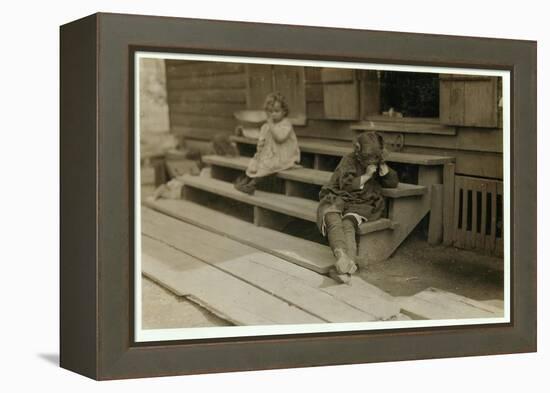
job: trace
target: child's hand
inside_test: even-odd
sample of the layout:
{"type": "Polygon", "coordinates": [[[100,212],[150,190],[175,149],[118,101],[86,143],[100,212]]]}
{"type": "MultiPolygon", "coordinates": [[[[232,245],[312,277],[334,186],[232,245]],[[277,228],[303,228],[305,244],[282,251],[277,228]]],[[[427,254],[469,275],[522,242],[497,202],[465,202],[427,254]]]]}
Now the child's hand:
{"type": "Polygon", "coordinates": [[[257,149],[258,151],[262,149],[264,147],[265,143],[265,139],[261,138],[263,139],[259,139],[257,145],[257,149]]]}
{"type": "Polygon", "coordinates": [[[377,170],[377,166],[373,164],[371,164],[367,166],[366,170],[365,175],[370,178],[371,177],[375,174],[377,170]]]}
{"type": "Polygon", "coordinates": [[[389,168],[387,164],[383,163],[381,163],[379,167],[379,174],[380,176],[384,176],[388,174],[389,170],[389,168]]]}
{"type": "Polygon", "coordinates": [[[364,184],[371,179],[374,174],[377,170],[377,166],[373,164],[369,164],[366,169],[365,174],[361,176],[360,181],[360,185],[362,189],[364,185],[364,184]]]}

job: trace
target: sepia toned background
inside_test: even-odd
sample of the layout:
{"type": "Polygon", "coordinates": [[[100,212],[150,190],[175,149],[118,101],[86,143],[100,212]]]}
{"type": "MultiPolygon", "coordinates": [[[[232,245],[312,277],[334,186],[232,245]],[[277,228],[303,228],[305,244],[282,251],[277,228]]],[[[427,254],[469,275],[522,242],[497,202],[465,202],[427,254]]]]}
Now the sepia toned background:
{"type": "MultiPolygon", "coordinates": [[[[360,320],[489,318],[503,316],[504,298],[503,227],[503,163],[502,82],[501,77],[266,64],[147,58],[140,59],[140,102],[143,216],[144,249],[143,328],[152,328],[264,324],[262,317],[277,323],[346,322],[360,320]],[[308,282],[308,300],[295,298],[291,292],[304,284],[300,281],[280,282],[275,278],[263,280],[249,267],[252,262],[276,256],[288,278],[299,273],[289,263],[322,275],[334,261],[315,225],[315,211],[320,189],[345,154],[349,153],[355,136],[366,131],[380,132],[390,153],[386,161],[399,173],[399,188],[385,191],[387,209],[383,219],[360,227],[358,263],[363,267],[353,290],[357,298],[379,296],[377,311],[353,301],[366,315],[345,314],[350,300],[335,304],[341,311],[331,314],[321,305],[325,290],[308,282]],[[255,149],[265,96],[278,90],[287,98],[291,119],[301,150],[301,169],[283,172],[251,198],[233,190],[232,184],[244,170],[255,149]],[[243,318],[236,309],[217,299],[214,290],[204,292],[210,282],[223,280],[223,275],[197,273],[201,267],[213,267],[254,285],[249,289],[258,294],[254,318],[243,318]],[[299,314],[292,318],[277,318],[277,305],[259,300],[264,290],[315,316],[323,315],[319,321],[299,314]],[[179,264],[167,261],[179,258],[150,240],[165,242],[194,259],[180,264],[194,271],[177,280],[168,272],[179,264]],[[239,156],[235,158],[216,148],[214,140],[221,137],[236,148],[239,156]],[[201,247],[203,238],[220,245],[224,240],[215,236],[233,239],[215,254],[207,242],[201,247]],[[202,283],[195,287],[189,282],[194,273],[202,283]],[[194,243],[186,243],[182,237],[195,238],[194,243]],[[391,306],[388,299],[400,306],[391,306]]],[[[342,302],[342,289],[331,289],[331,296],[342,302]]],[[[334,285],[330,279],[319,278],[325,287],[334,285]]],[[[224,291],[237,289],[228,284],[224,291]]]]}

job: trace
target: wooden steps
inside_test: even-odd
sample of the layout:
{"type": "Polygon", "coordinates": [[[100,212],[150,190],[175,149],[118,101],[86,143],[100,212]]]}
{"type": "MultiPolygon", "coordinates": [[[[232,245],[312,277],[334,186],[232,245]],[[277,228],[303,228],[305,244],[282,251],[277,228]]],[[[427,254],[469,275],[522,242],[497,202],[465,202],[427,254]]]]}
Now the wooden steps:
{"type": "MultiPolygon", "coordinates": [[[[356,277],[352,286],[342,285],[328,278],[251,247],[144,207],[142,213],[143,252],[145,256],[144,274],[179,294],[190,294],[219,314],[226,315],[236,306],[241,320],[245,317],[251,319],[252,315],[243,314],[242,308],[253,315],[259,311],[271,312],[269,307],[264,308],[260,305],[268,301],[254,291],[258,289],[292,306],[288,312],[294,312],[283,323],[311,323],[319,320],[323,322],[352,322],[371,321],[395,318],[399,313],[399,307],[388,294],[356,277]],[[226,278],[232,287],[237,287],[236,278],[246,285],[249,295],[243,287],[234,292],[225,286],[226,278]],[[257,308],[249,302],[256,302],[257,294],[260,300],[257,308]],[[241,308],[238,298],[247,299],[241,308]]],[[[275,305],[274,316],[262,314],[255,323],[265,324],[286,317],[278,312],[285,309],[280,305],[275,305]]],[[[230,320],[237,321],[235,316],[229,315],[230,320]]]]}
{"type": "MultiPolygon", "coordinates": [[[[351,147],[349,142],[343,143],[337,141],[317,140],[310,138],[299,138],[298,143],[301,151],[303,152],[331,156],[343,156],[351,153],[351,147]]],[[[408,153],[394,152],[390,152],[387,161],[396,163],[411,164],[427,166],[441,165],[454,162],[454,157],[408,153]]],[[[232,140],[238,144],[253,145],[257,145],[257,140],[255,139],[238,136],[232,136],[232,140]]]]}
{"type": "MultiPolygon", "coordinates": [[[[277,173],[277,177],[282,179],[320,186],[327,184],[332,174],[331,172],[305,168],[294,168],[277,173]]],[[[201,157],[203,162],[210,165],[223,168],[229,168],[241,171],[245,171],[251,158],[242,156],[238,157],[233,157],[210,155],[201,157]]],[[[399,183],[398,188],[389,188],[383,189],[383,196],[391,198],[397,198],[421,195],[425,194],[426,190],[425,186],[403,183],[399,183]]]]}
{"type": "MultiPolygon", "coordinates": [[[[259,191],[256,191],[254,195],[249,195],[236,190],[231,183],[215,179],[204,177],[185,175],[179,178],[184,182],[184,189],[185,199],[192,199],[192,195],[186,192],[187,188],[197,189],[257,207],[283,214],[292,217],[315,223],[316,221],[316,213],[318,202],[301,198],[278,194],[259,191]]],[[[391,220],[383,218],[372,222],[363,223],[360,227],[360,234],[364,234],[394,228],[391,220]]]]}
{"type": "Polygon", "coordinates": [[[329,247],[282,233],[274,230],[257,226],[242,220],[213,210],[192,202],[184,200],[160,199],[156,201],[144,201],[143,205],[168,216],[189,223],[268,253],[318,273],[325,274],[334,263],[334,257],[329,247]]]}

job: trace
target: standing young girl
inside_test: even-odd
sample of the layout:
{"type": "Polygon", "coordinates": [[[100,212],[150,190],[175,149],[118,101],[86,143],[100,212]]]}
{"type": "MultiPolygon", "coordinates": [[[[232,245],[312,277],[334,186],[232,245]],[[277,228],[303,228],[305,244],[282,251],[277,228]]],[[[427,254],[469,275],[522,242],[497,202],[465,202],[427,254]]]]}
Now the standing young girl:
{"type": "Polygon", "coordinates": [[[267,97],[264,106],[267,116],[267,121],[261,127],[256,153],[248,165],[245,176],[239,178],[235,183],[235,188],[248,194],[253,194],[257,186],[263,178],[276,173],[296,166],[300,161],[300,151],[298,145],[296,136],[291,123],[287,117],[289,112],[288,106],[283,94],[277,93],[270,93],[267,97]]]}

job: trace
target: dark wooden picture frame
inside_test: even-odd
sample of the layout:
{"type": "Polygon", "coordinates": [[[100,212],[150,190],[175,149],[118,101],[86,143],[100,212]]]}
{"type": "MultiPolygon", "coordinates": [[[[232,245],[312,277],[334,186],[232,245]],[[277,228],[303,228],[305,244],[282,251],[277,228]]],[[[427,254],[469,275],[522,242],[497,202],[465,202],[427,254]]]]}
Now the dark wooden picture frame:
{"type": "Polygon", "coordinates": [[[95,14],[61,27],[61,289],[60,302],[61,366],[95,379],[108,379],[372,362],[527,352],[536,351],[536,237],[533,233],[536,223],[536,42],[525,41],[339,29],[111,14],[95,14]],[[380,330],[138,343],[133,338],[134,217],[133,84],[133,55],[137,49],[182,53],[217,54],[310,60],[325,60],[506,70],[511,71],[511,182],[510,208],[511,323],[501,324],[380,330]]]}

